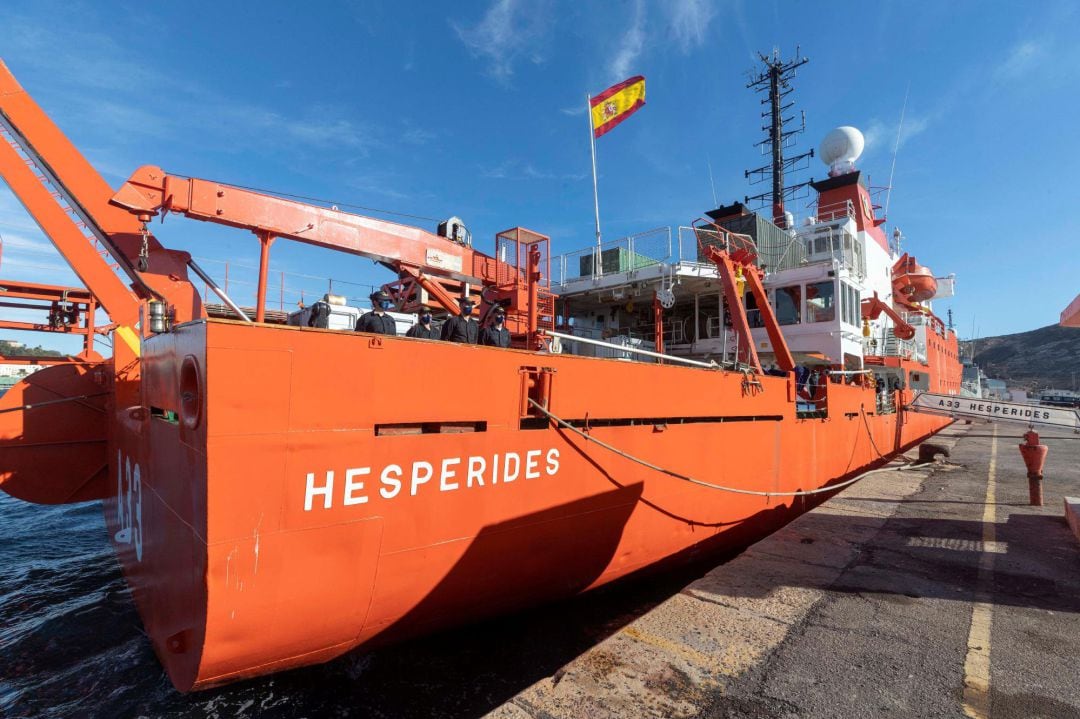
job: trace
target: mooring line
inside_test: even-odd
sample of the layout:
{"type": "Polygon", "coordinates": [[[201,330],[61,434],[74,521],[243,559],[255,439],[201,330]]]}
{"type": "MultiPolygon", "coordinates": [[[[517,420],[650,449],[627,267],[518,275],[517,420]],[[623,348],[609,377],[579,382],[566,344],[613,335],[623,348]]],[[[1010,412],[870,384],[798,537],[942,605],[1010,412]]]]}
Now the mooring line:
{"type": "Polygon", "coordinates": [[[966,716],[975,719],[990,719],[990,663],[992,616],[992,588],[995,553],[987,550],[996,542],[996,467],[997,429],[995,424],[992,438],[982,532],[983,551],[979,559],[976,594],[967,644],[967,652],[964,667],[963,709],[966,716]]]}

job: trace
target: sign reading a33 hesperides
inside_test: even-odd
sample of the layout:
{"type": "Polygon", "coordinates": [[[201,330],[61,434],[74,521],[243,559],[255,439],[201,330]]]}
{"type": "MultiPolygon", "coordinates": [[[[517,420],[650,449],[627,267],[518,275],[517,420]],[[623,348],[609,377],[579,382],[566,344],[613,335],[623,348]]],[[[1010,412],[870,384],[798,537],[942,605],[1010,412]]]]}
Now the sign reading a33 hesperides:
{"type": "Polygon", "coordinates": [[[1051,426],[1060,427],[1080,432],[1080,412],[1074,409],[1062,408],[965,397],[924,392],[917,394],[908,406],[910,410],[966,418],[1013,422],[1032,425],[1051,426]]]}

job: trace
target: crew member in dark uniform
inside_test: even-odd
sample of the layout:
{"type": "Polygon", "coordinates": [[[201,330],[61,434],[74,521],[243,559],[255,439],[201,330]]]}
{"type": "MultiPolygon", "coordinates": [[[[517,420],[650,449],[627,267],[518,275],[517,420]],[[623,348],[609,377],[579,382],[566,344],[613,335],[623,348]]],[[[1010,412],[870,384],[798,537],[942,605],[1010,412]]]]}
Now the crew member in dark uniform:
{"type": "Polygon", "coordinates": [[[411,337],[427,339],[439,339],[439,335],[436,329],[431,325],[432,317],[431,312],[424,308],[419,314],[418,323],[409,328],[406,334],[407,337],[411,337]]]}
{"type": "Polygon", "coordinates": [[[374,309],[370,312],[366,313],[359,318],[355,326],[355,331],[389,335],[396,336],[396,321],[385,312],[391,307],[391,297],[385,292],[380,290],[369,295],[374,309]]]}
{"type": "Polygon", "coordinates": [[[479,337],[479,325],[475,318],[471,317],[474,306],[472,299],[467,295],[462,295],[458,300],[462,315],[449,318],[442,326],[441,337],[443,341],[459,342],[469,344],[477,344],[479,337]]]}
{"type": "Polygon", "coordinates": [[[510,346],[510,334],[508,330],[505,326],[505,312],[504,308],[500,306],[496,306],[492,312],[492,322],[484,328],[481,333],[481,344],[494,347],[507,348],[510,346]]]}

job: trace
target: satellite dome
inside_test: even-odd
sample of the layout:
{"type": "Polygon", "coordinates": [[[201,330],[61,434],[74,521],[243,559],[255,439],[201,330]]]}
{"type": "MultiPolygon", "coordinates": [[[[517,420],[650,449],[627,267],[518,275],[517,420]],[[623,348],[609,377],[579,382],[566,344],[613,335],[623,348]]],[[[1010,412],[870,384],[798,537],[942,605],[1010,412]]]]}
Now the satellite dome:
{"type": "Polygon", "coordinates": [[[864,136],[858,129],[850,126],[841,126],[830,131],[823,140],[819,149],[819,155],[823,162],[830,167],[829,176],[835,176],[855,171],[854,162],[862,154],[865,144],[864,136]]]}

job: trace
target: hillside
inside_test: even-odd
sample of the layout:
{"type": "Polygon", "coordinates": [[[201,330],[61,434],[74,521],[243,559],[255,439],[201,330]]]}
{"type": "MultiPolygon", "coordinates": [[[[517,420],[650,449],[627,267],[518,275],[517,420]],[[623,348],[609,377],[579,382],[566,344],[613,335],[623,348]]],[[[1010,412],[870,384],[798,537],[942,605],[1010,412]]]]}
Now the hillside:
{"type": "MultiPolygon", "coordinates": [[[[1006,380],[1010,385],[1029,389],[1040,388],[1072,389],[1075,382],[1080,382],[1080,329],[1052,325],[1027,332],[979,339],[975,343],[975,361],[989,377],[1006,380]]],[[[971,341],[961,341],[962,356],[969,356],[971,341]]]]}
{"type": "Polygon", "coordinates": [[[58,351],[45,349],[39,346],[30,347],[17,343],[6,340],[0,340],[0,356],[12,357],[35,356],[60,357],[64,355],[58,351]]]}

